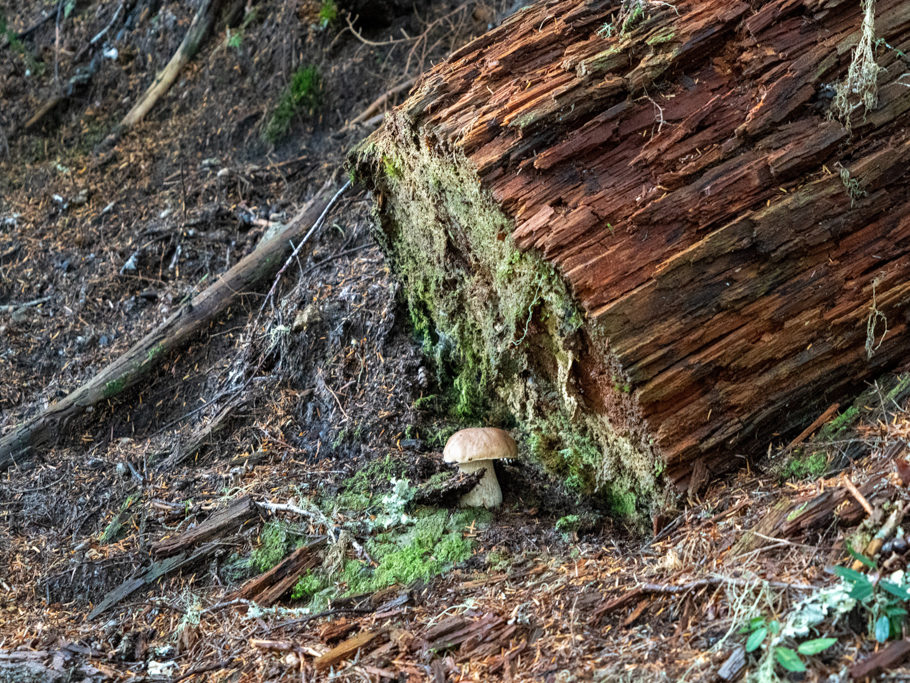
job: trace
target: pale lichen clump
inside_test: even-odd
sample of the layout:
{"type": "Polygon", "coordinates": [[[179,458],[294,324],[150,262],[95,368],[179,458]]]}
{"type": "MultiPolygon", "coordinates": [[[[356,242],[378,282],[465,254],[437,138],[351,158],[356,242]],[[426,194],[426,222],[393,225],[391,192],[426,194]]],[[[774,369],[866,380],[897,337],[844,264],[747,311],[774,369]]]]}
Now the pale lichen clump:
{"type": "Polygon", "coordinates": [[[360,173],[376,193],[380,238],[385,252],[401,280],[415,330],[451,387],[454,413],[466,423],[485,423],[491,414],[516,421],[535,460],[580,492],[603,495],[618,514],[634,518],[664,498],[666,490],[660,476],[662,465],[655,450],[639,436],[632,437],[581,405],[573,377],[578,349],[594,345],[596,353],[609,356],[606,341],[591,340],[592,324],[582,329],[583,318],[561,277],[538,254],[517,249],[512,238],[513,223],[484,188],[471,164],[459,153],[417,134],[403,113],[393,113],[380,134],[373,136],[356,154],[360,173]]]}
{"type": "Polygon", "coordinates": [[[875,42],[875,0],[862,0],[863,18],[859,41],[855,48],[846,78],[837,86],[832,110],[850,131],[851,125],[850,116],[853,111],[861,106],[864,108],[864,115],[876,108],[878,97],[878,78],[883,69],[876,62],[873,49],[875,42]]]}

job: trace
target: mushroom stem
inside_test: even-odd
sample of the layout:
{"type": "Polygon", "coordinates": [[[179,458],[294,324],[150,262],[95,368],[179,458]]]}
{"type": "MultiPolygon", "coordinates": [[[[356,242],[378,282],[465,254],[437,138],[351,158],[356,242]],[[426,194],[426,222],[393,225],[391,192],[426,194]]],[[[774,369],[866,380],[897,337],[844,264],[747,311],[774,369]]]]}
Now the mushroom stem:
{"type": "Polygon", "coordinates": [[[471,473],[484,469],[484,475],[475,487],[460,498],[459,503],[460,507],[477,507],[494,508],[499,507],[502,502],[502,492],[497,480],[492,460],[479,460],[471,462],[459,463],[460,472],[471,473]]]}

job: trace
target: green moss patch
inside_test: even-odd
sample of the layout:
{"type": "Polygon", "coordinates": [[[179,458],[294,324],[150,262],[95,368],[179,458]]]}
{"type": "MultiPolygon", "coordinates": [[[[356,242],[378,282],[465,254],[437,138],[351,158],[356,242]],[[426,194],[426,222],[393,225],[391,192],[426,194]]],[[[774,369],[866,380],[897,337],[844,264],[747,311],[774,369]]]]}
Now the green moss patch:
{"type": "Polygon", "coordinates": [[[476,545],[466,530],[475,531],[489,522],[491,515],[484,510],[462,510],[454,512],[426,507],[414,510],[402,525],[373,535],[364,546],[373,562],[363,558],[346,557],[339,568],[324,567],[309,571],[300,578],[292,590],[291,599],[307,602],[311,610],[322,610],[332,598],[371,593],[393,585],[407,586],[419,580],[429,580],[471,557],[476,545]]]}
{"type": "Polygon", "coordinates": [[[318,69],[310,64],[298,68],[291,77],[290,81],[280,97],[276,106],[269,119],[263,132],[263,136],[266,141],[274,143],[283,138],[289,130],[293,119],[301,111],[313,111],[322,103],[323,89],[323,82],[318,69]]]}
{"type": "Polygon", "coordinates": [[[249,559],[249,566],[258,573],[265,572],[278,564],[292,548],[295,542],[299,542],[302,538],[301,534],[296,534],[287,523],[279,520],[270,520],[264,526],[260,534],[259,545],[253,552],[249,559]]]}
{"type": "Polygon", "coordinates": [[[822,476],[828,470],[828,458],[825,452],[819,451],[808,454],[801,454],[793,457],[785,463],[781,473],[782,478],[787,479],[815,479],[822,476]]]}

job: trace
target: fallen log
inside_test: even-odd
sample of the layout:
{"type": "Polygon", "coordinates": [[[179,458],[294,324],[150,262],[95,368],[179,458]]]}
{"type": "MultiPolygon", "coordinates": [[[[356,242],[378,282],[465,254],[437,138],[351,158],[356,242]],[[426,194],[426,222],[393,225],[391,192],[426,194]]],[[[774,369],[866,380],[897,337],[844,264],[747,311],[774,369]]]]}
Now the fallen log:
{"type": "Polygon", "coordinates": [[[86,383],[0,438],[0,472],[31,456],[34,450],[63,435],[70,421],[102,400],[113,398],[136,384],[172,352],[207,327],[208,323],[256,286],[276,274],[286,261],[286,257],[304,244],[319,226],[330,208],[349,185],[345,184],[331,199],[324,198],[327,185],[291,222],[283,231],[263,243],[233,266],[211,286],[199,294],[156,327],[121,356],[108,365],[86,383]]]}
{"type": "Polygon", "coordinates": [[[355,152],[352,163],[377,200],[380,238],[402,282],[418,333],[451,364],[455,410],[468,422],[483,422],[496,407],[515,417],[534,456],[556,475],[585,491],[600,493],[619,513],[632,514],[663,503],[673,487],[686,490],[693,472],[715,475],[766,449],[770,440],[793,438],[829,406],[905,359],[910,263],[910,184],[906,183],[910,100],[903,57],[910,45],[910,3],[879,0],[874,21],[878,83],[844,83],[864,27],[862,4],[854,0],[608,1],[550,0],[534,4],[457,52],[420,79],[408,100],[355,152]]]}

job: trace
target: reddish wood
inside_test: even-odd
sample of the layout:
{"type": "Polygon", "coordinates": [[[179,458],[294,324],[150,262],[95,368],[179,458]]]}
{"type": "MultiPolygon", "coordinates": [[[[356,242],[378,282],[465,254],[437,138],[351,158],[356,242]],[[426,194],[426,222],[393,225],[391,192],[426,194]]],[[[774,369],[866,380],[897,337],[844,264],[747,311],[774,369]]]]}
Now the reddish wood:
{"type": "Polygon", "coordinates": [[[901,664],[910,654],[910,640],[903,639],[888,644],[885,648],[853,666],[850,670],[851,679],[866,679],[893,668],[901,664]]]}
{"type": "Polygon", "coordinates": [[[325,545],[324,540],[298,548],[292,552],[272,568],[256,577],[252,578],[231,595],[230,599],[245,599],[250,600],[263,607],[273,606],[286,592],[290,590],[305,571],[320,564],[321,559],[315,551],[325,545]]]}
{"type": "MultiPolygon", "coordinates": [[[[906,304],[910,290],[910,125],[910,89],[897,81],[908,69],[893,50],[879,49],[879,103],[866,117],[856,110],[851,134],[839,120],[829,118],[831,87],[845,76],[862,21],[860,3],[853,0],[689,0],[646,4],[649,19],[628,34],[609,40],[598,32],[618,9],[619,3],[547,0],[518,13],[429,72],[381,135],[410,136],[428,147],[461,152],[475,166],[480,182],[514,221],[513,239],[522,250],[536,250],[564,276],[591,321],[607,334],[609,349],[632,379],[636,402],[667,462],[669,477],[685,489],[693,461],[703,458],[712,473],[741,461],[730,454],[762,450],[773,433],[797,433],[835,399],[906,358],[906,304]],[[874,288],[877,307],[887,318],[888,334],[871,359],[864,348],[874,288]],[[842,165],[867,193],[851,199],[838,173],[842,165]]],[[[586,410],[598,415],[615,414],[615,389],[605,384],[595,352],[582,350],[576,358],[575,381],[586,410]]],[[[910,2],[878,0],[876,35],[899,49],[910,50],[910,2]]]]}
{"type": "Polygon", "coordinates": [[[317,670],[325,669],[353,656],[356,652],[370,643],[385,632],[381,631],[373,632],[367,631],[359,634],[337,646],[328,652],[316,658],[313,663],[317,670]]]}
{"type": "Polygon", "coordinates": [[[194,528],[187,531],[174,538],[165,539],[152,544],[151,549],[153,553],[159,556],[179,553],[205,541],[238,531],[251,521],[259,518],[259,509],[251,497],[245,496],[216,511],[207,519],[194,528]]]}

